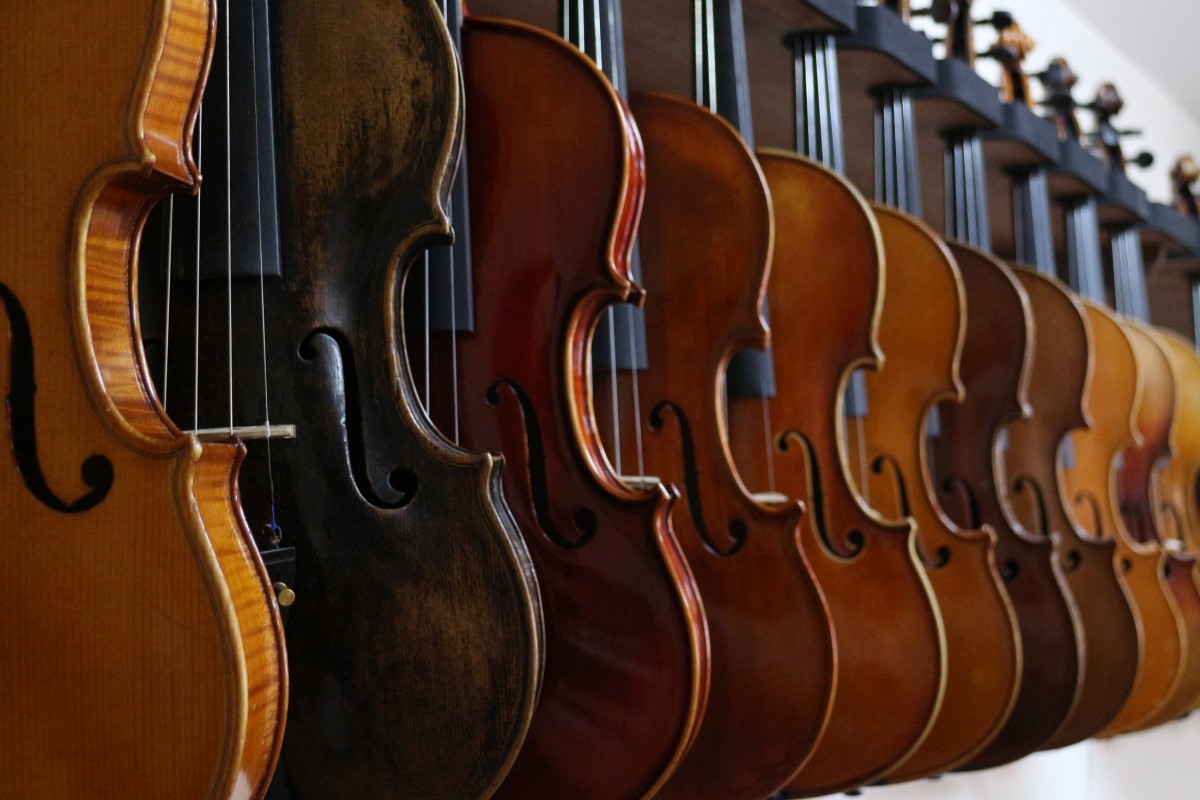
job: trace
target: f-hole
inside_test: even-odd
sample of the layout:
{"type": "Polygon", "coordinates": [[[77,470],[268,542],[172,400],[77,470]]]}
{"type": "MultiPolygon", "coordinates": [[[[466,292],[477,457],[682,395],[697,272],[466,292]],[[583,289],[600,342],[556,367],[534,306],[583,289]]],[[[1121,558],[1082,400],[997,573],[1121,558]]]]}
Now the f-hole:
{"type": "Polygon", "coordinates": [[[1095,494],[1089,490],[1082,490],[1075,495],[1074,501],[1077,506],[1083,505],[1089,508],[1092,513],[1093,524],[1092,529],[1096,538],[1104,538],[1105,534],[1099,501],[1095,494]]]}
{"type": "Polygon", "coordinates": [[[575,511],[572,521],[577,533],[573,538],[563,535],[555,524],[551,506],[549,482],[546,470],[545,446],[537,410],[527,392],[518,384],[509,380],[498,380],[488,388],[485,399],[489,406],[501,406],[505,391],[518,401],[528,454],[528,472],[535,516],[543,532],[550,541],[559,547],[568,550],[581,548],[593,539],[598,529],[598,520],[594,511],[585,508],[575,511]]]}
{"type": "Polygon", "coordinates": [[[858,555],[865,545],[865,537],[862,531],[856,528],[847,529],[841,543],[835,543],[829,533],[824,498],[823,481],[810,439],[802,432],[795,429],[787,429],[776,439],[776,446],[780,453],[787,453],[794,447],[798,448],[804,461],[809,477],[812,511],[811,518],[820,538],[831,552],[843,558],[852,558],[858,555]]]}
{"type": "Polygon", "coordinates": [[[708,529],[700,486],[698,461],[692,428],[686,414],[676,405],[668,401],[663,401],[654,406],[649,415],[649,429],[656,433],[661,432],[665,426],[664,412],[669,411],[678,425],[681,442],[685,486],[689,510],[698,533],[705,547],[715,554],[721,556],[730,556],[738,552],[745,543],[748,533],[746,523],[740,518],[732,518],[727,525],[728,544],[719,544],[708,529]]]}
{"type": "Polygon", "coordinates": [[[1042,538],[1048,538],[1049,532],[1047,527],[1048,519],[1044,497],[1040,486],[1035,479],[1027,475],[1020,475],[1013,481],[1013,490],[1015,495],[1023,495],[1028,494],[1033,500],[1035,515],[1035,521],[1034,532],[1042,538]]]}
{"type": "Polygon", "coordinates": [[[902,516],[907,517],[911,516],[911,506],[904,476],[898,463],[889,453],[877,457],[872,463],[872,471],[878,475],[882,475],[886,472],[892,477],[897,495],[902,516]]]}
{"type": "Polygon", "coordinates": [[[1170,519],[1174,536],[1164,536],[1164,538],[1173,538],[1182,545],[1184,541],[1183,517],[1177,508],[1172,503],[1163,501],[1160,505],[1160,511],[1166,518],[1170,519]]]}
{"type": "Polygon", "coordinates": [[[306,361],[314,361],[323,355],[339,358],[341,362],[341,390],[344,406],[347,447],[351,469],[351,477],[361,495],[372,505],[382,510],[393,510],[409,505],[418,490],[419,482],[413,470],[403,467],[394,468],[388,475],[388,486],[397,493],[396,499],[385,499],[375,489],[371,481],[367,464],[364,428],[358,388],[358,378],[352,349],[339,331],[329,328],[318,328],[305,337],[298,350],[298,355],[306,361]]]}
{"type": "Polygon", "coordinates": [[[959,475],[953,475],[946,478],[940,487],[943,494],[949,496],[958,497],[965,516],[959,519],[966,523],[961,526],[967,529],[979,529],[982,525],[982,519],[977,499],[968,481],[959,475]]]}
{"type": "Polygon", "coordinates": [[[111,461],[103,455],[95,454],[85,458],[80,470],[81,480],[90,490],[74,501],[65,501],[51,490],[43,474],[37,449],[34,397],[36,390],[32,333],[23,308],[15,294],[4,284],[0,282],[0,299],[3,303],[9,323],[10,339],[10,380],[7,401],[9,429],[15,462],[22,479],[33,496],[55,512],[72,514],[88,511],[105,500],[114,482],[114,470],[111,461]]]}

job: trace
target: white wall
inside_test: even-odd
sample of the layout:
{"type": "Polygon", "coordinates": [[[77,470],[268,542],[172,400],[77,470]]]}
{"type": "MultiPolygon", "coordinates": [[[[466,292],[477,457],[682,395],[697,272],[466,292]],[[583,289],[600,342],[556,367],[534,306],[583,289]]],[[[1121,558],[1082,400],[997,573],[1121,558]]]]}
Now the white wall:
{"type": "MultiPolygon", "coordinates": [[[[1118,42],[1112,41],[1077,8],[1088,5],[1086,0],[1070,3],[1065,0],[976,0],[974,16],[981,18],[1001,9],[1012,12],[1027,33],[1039,44],[1026,63],[1030,72],[1040,71],[1054,56],[1065,56],[1081,80],[1074,96],[1083,103],[1093,99],[1097,85],[1109,81],[1116,83],[1127,105],[1117,120],[1122,128],[1144,130],[1145,136],[1128,140],[1126,152],[1131,156],[1144,149],[1154,152],[1156,164],[1148,170],[1131,168],[1130,177],[1150,194],[1151,198],[1165,203],[1170,197],[1168,173],[1176,158],[1187,151],[1200,155],[1200,109],[1188,108],[1165,91],[1118,42]]],[[[1178,0],[1178,10],[1172,22],[1194,31],[1200,23],[1200,4],[1193,0],[1178,0]]],[[[1200,81],[1200,48],[1178,53],[1179,70],[1184,74],[1192,74],[1200,81]]],[[[995,37],[991,27],[977,28],[977,49],[984,50],[992,44],[995,37]]],[[[994,83],[1000,82],[997,65],[981,61],[978,71],[994,83]]],[[[1090,112],[1079,112],[1085,129],[1094,127],[1090,112]]],[[[1140,14],[1139,3],[1127,3],[1127,14],[1140,14]]],[[[1119,20],[1104,20],[1106,28],[1119,30],[1119,20]]],[[[925,19],[915,24],[928,30],[934,29],[925,19]]],[[[1034,80],[1035,96],[1040,98],[1041,84],[1034,80]]],[[[914,6],[925,4],[916,0],[914,6]]]]}
{"type": "Polygon", "coordinates": [[[1200,714],[1152,730],[1104,741],[1093,740],[1062,750],[1035,754],[1012,765],[982,772],[949,774],[938,779],[885,787],[870,787],[863,790],[863,800],[1145,800],[1194,800],[1200,796],[1200,782],[1196,767],[1200,757],[1200,714]]]}

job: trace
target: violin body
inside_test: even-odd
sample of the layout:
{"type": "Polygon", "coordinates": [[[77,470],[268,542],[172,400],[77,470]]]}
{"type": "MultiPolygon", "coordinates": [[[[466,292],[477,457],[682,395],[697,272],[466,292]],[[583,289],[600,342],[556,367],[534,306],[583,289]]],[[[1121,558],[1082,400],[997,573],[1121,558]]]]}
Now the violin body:
{"type": "Polygon", "coordinates": [[[961,271],[967,294],[968,324],[960,370],[966,393],[964,403],[941,405],[941,433],[931,442],[932,461],[942,505],[960,527],[990,526],[998,535],[995,557],[1018,621],[1023,657],[1020,689],[1010,717],[990,744],[959,768],[979,769],[1010,762],[1035,750],[1051,736],[1073,708],[1078,687],[1082,645],[1074,602],[1053,562],[1053,545],[1048,539],[1034,538],[1013,525],[1001,496],[1001,484],[996,468],[996,448],[1005,428],[1028,413],[1029,381],[1032,373],[1036,329],[1028,295],[1010,267],[967,245],[950,245],[961,271]]]}
{"type": "MultiPolygon", "coordinates": [[[[647,293],[646,322],[647,369],[637,375],[642,406],[644,469],[679,486],[684,496],[673,519],[680,543],[703,601],[709,624],[712,681],[704,717],[692,749],[657,797],[720,800],[763,797],[777,791],[809,758],[825,725],[835,682],[834,642],[824,601],[795,538],[800,516],[798,506],[767,508],[750,499],[733,468],[723,410],[725,370],[738,349],[765,346],[766,334],[760,312],[768,274],[773,234],[771,202],[761,171],[746,145],[728,122],[690,102],[662,95],[635,94],[630,102],[646,146],[647,193],[639,239],[643,282],[647,293]]],[[[607,380],[598,380],[597,408],[608,409],[607,380]]],[[[633,424],[622,424],[627,453],[635,449],[633,424]]],[[[622,372],[619,392],[633,376],[622,372]]]]}
{"type": "Polygon", "coordinates": [[[1091,428],[1072,432],[1074,464],[1062,472],[1063,485],[1072,519],[1089,537],[1113,540],[1117,559],[1141,633],[1138,670],[1133,688],[1118,714],[1101,730],[1100,735],[1112,735],[1140,722],[1164,701],[1180,677],[1179,672],[1185,629],[1164,574],[1166,558],[1161,547],[1155,542],[1139,543],[1130,536],[1121,518],[1116,489],[1116,457],[1127,447],[1141,443],[1136,417],[1144,393],[1132,343],[1117,317],[1105,308],[1086,299],[1082,301],[1096,347],[1086,403],[1092,420],[1091,428]]]}
{"type": "Polygon", "coordinates": [[[0,233],[5,255],[0,284],[5,335],[0,370],[8,379],[6,431],[12,456],[0,477],[4,539],[0,584],[6,598],[0,641],[0,794],[10,798],[253,797],[261,795],[277,760],[286,708],[286,670],[278,610],[237,501],[236,475],[243,451],[234,444],[201,445],[173,425],[153,396],[137,337],[136,258],[144,215],[166,192],[194,190],[200,174],[190,155],[190,131],[211,52],[215,8],[208,2],[147,2],[24,4],[6,10],[0,23],[12,42],[2,57],[0,144],[16,183],[0,203],[7,220],[0,233]]]}
{"type": "MultiPolygon", "coordinates": [[[[1157,486],[1159,465],[1176,457],[1175,448],[1180,444],[1174,429],[1180,419],[1182,387],[1178,386],[1170,358],[1161,342],[1151,330],[1126,319],[1124,323],[1133,344],[1139,372],[1143,381],[1143,394],[1137,417],[1143,444],[1125,451],[1119,479],[1120,508],[1126,524],[1139,541],[1164,542],[1166,527],[1160,513],[1157,486]]],[[[1168,552],[1164,573],[1184,628],[1182,657],[1177,681],[1164,701],[1131,729],[1141,730],[1172,720],[1185,712],[1200,693],[1200,596],[1195,578],[1196,555],[1186,552],[1168,552]]]]}
{"type": "MultiPolygon", "coordinates": [[[[759,156],[776,213],[776,245],[768,296],[775,322],[772,334],[779,394],[768,400],[778,491],[809,504],[810,513],[800,531],[800,543],[828,603],[837,644],[837,685],[829,724],[809,764],[786,786],[787,795],[816,796],[872,783],[920,745],[940,705],[945,682],[945,636],[932,590],[919,558],[911,524],[887,522],[865,506],[850,481],[843,443],[842,397],[851,373],[858,366],[877,367],[880,360],[876,336],[883,292],[884,265],[879,228],[865,201],[844,179],[812,161],[781,151],[761,151],[759,156]]],[[[742,476],[750,486],[769,487],[757,431],[762,431],[762,403],[757,399],[730,400],[731,437],[742,476]]]]}
{"type": "MultiPolygon", "coordinates": [[[[1200,397],[1200,363],[1192,346],[1173,333],[1150,329],[1151,335],[1169,363],[1175,390],[1175,407],[1171,432],[1171,457],[1162,465],[1157,474],[1159,506],[1159,530],[1162,537],[1176,540],[1188,556],[1195,559],[1200,550],[1194,500],[1200,466],[1200,421],[1195,412],[1195,404],[1200,397]]],[[[1194,707],[1200,694],[1200,686],[1195,679],[1193,661],[1172,699],[1157,711],[1150,723],[1169,721],[1194,707]]],[[[1197,584],[1197,568],[1179,570],[1192,576],[1192,586],[1197,584]]],[[[1185,580],[1180,580],[1181,591],[1191,588],[1185,580]]]]}
{"type": "MultiPolygon", "coordinates": [[[[545,680],[528,739],[498,797],[634,798],[650,795],[671,773],[695,736],[708,686],[708,642],[704,613],[670,522],[675,493],[660,483],[645,491],[628,490],[610,468],[597,432],[590,393],[590,342],[600,315],[610,303],[640,299],[641,289],[631,278],[629,255],[644,192],[642,146],[627,109],[593,63],[561,39],[527,25],[468,16],[463,32],[464,75],[471,121],[467,135],[474,294],[479,299],[473,333],[456,333],[461,441],[506,454],[505,491],[536,566],[544,600],[547,643],[545,680]]],[[[449,430],[451,404],[438,402],[432,413],[449,430]]],[[[449,354],[449,334],[440,337],[441,353],[449,354]]]]}
{"type": "MultiPolygon", "coordinates": [[[[284,766],[288,784],[297,798],[480,797],[490,794],[509,769],[526,733],[540,685],[543,654],[540,600],[528,553],[502,496],[498,458],[450,445],[420,409],[400,335],[401,294],[407,273],[422,248],[450,238],[445,202],[461,143],[462,97],[453,46],[437,6],[430,0],[411,0],[381,8],[370,2],[324,3],[288,0],[273,7],[271,18],[281,277],[245,282],[234,281],[230,291],[234,341],[262,344],[269,359],[270,411],[274,423],[296,425],[295,439],[251,443],[256,469],[243,469],[240,490],[251,518],[277,520],[283,543],[297,547],[295,598],[288,620],[288,652],[293,681],[284,766]],[[274,488],[268,481],[267,458],[273,459],[274,488]]],[[[233,359],[237,420],[262,420],[262,364],[251,356],[233,359]]],[[[202,394],[201,420],[220,425],[226,399],[217,391],[202,394]]],[[[203,374],[225,376],[223,351],[202,364],[203,374]]],[[[208,312],[204,322],[223,330],[225,314],[208,312]]]]}
{"type": "Polygon", "coordinates": [[[1094,357],[1091,330],[1080,302],[1060,283],[1035,271],[1019,267],[1014,270],[1030,298],[1037,332],[1029,396],[1034,415],[1009,426],[1009,445],[1004,455],[1010,503],[1024,530],[1036,537],[1057,537],[1057,561],[1079,613],[1083,649],[1082,684],[1076,704],[1054,735],[1042,745],[1047,748],[1069,745],[1094,735],[1115,717],[1131,692],[1138,668],[1140,644],[1137,623],[1115,560],[1116,542],[1088,537],[1075,527],[1063,499],[1059,478],[1062,443],[1073,429],[1086,428],[1090,421],[1084,405],[1094,357]]]}
{"type": "Polygon", "coordinates": [[[1006,720],[1016,698],[1022,661],[1016,619],[994,561],[995,534],[987,529],[966,530],[956,527],[939,507],[927,464],[925,420],[936,404],[960,402],[963,395],[959,363],[967,322],[966,297],[958,267],[946,246],[925,224],[899,211],[877,205],[873,208],[880,227],[888,269],[878,340],[886,360],[882,369],[865,373],[868,413],[849,424],[861,426],[865,453],[863,482],[871,505],[892,521],[915,520],[917,547],[936,597],[946,635],[946,685],[943,703],[923,744],[888,774],[887,781],[911,780],[943,772],[965,761],[988,744],[1006,720]]]}

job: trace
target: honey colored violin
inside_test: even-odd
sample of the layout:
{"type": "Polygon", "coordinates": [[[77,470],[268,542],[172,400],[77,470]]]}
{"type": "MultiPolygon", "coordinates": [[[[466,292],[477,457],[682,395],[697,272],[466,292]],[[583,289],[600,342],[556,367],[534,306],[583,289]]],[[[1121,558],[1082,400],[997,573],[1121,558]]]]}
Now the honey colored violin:
{"type": "Polygon", "coordinates": [[[1120,514],[1116,488],[1118,456],[1125,448],[1142,444],[1136,418],[1143,398],[1142,379],[1128,334],[1111,311],[1091,301],[1083,300],[1095,344],[1096,355],[1087,398],[1092,424],[1088,430],[1075,430],[1071,435],[1074,462],[1063,470],[1062,479],[1069,510],[1076,525],[1095,538],[1111,539],[1116,544],[1116,558],[1129,592],[1142,633],[1139,666],[1133,688],[1118,714],[1099,733],[1108,736],[1136,725],[1165,701],[1180,677],[1180,669],[1185,630],[1165,576],[1166,556],[1157,542],[1137,542],[1126,529],[1120,514]]]}
{"type": "Polygon", "coordinates": [[[928,735],[915,751],[887,774],[888,782],[910,780],[940,773],[969,759],[989,743],[1007,719],[1020,687],[1022,657],[1015,616],[994,561],[995,535],[989,528],[972,530],[957,527],[939,506],[928,463],[926,422],[936,405],[961,403],[966,394],[958,371],[969,314],[961,272],[946,246],[925,225],[908,215],[876,204],[875,208],[889,267],[878,339],[886,360],[882,369],[865,374],[868,413],[849,420],[851,445],[861,435],[866,457],[855,460],[867,467],[858,477],[872,506],[890,520],[914,519],[917,526],[917,548],[938,602],[947,640],[945,697],[928,735]]]}
{"type": "Polygon", "coordinates": [[[205,1],[111,3],[32,3],[6,8],[0,24],[10,43],[0,58],[1,156],[16,182],[4,193],[0,285],[5,335],[0,371],[7,379],[9,453],[0,481],[3,502],[0,589],[6,598],[0,635],[0,793],[13,798],[259,797],[277,759],[286,705],[286,673],[276,604],[238,504],[235,480],[243,451],[235,444],[202,444],[173,425],[153,395],[138,340],[134,285],[140,232],[147,211],[168,192],[194,190],[201,176],[190,152],[190,134],[213,42],[215,6],[205,1]]]}
{"type": "MultiPolygon", "coordinates": [[[[1170,359],[1152,331],[1140,323],[1127,319],[1123,322],[1133,344],[1136,361],[1143,385],[1142,402],[1137,413],[1142,445],[1124,450],[1119,478],[1120,509],[1127,526],[1138,540],[1165,544],[1167,531],[1160,516],[1158,474],[1159,465],[1174,458],[1178,439],[1174,431],[1180,407],[1179,392],[1170,359]]],[[[1166,698],[1146,716],[1121,732],[1152,727],[1175,718],[1185,712],[1200,693],[1200,596],[1195,578],[1196,558],[1192,552],[1168,552],[1164,572],[1181,619],[1183,650],[1178,677],[1166,698]]]]}

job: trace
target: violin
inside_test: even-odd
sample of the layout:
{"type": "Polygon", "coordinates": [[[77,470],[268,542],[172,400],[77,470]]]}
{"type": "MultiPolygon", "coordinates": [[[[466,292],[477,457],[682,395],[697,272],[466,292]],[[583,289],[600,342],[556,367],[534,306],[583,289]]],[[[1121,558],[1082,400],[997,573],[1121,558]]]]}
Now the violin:
{"type": "Polygon", "coordinates": [[[190,150],[192,128],[211,55],[216,8],[207,1],[27,5],[6,9],[1,26],[10,37],[0,88],[5,107],[0,136],[16,184],[3,200],[5,268],[0,272],[8,410],[5,427],[11,455],[3,474],[4,544],[0,580],[8,604],[0,634],[0,768],[5,796],[29,798],[260,797],[277,761],[287,705],[287,674],[278,606],[239,505],[236,479],[245,451],[236,441],[202,442],[173,423],[154,396],[139,339],[136,303],[137,254],[145,215],[165,195],[196,190],[201,174],[190,150]]]}
{"type": "Polygon", "coordinates": [[[1134,346],[1121,321],[1107,308],[1083,298],[1097,351],[1087,399],[1092,419],[1091,430],[1073,432],[1071,442],[1075,462],[1063,471],[1065,495],[1072,501],[1069,510],[1077,524],[1095,538],[1113,540],[1117,547],[1116,556],[1143,632],[1136,682],[1117,715],[1098,734],[1111,735],[1135,726],[1164,702],[1180,676],[1182,633],[1178,610],[1163,575],[1168,557],[1157,543],[1136,541],[1124,526],[1116,490],[1119,454],[1127,448],[1144,444],[1136,421],[1145,392],[1134,346]]]}
{"type": "Polygon", "coordinates": [[[959,525],[990,525],[998,535],[995,558],[1017,617],[1023,658],[1018,697],[1009,717],[990,743],[959,768],[981,769],[1018,759],[1048,741],[1076,705],[1082,687],[1083,627],[1076,601],[1056,563],[1055,547],[1050,538],[1025,528],[1014,516],[1001,452],[1013,428],[1036,420],[1034,372],[1052,340],[1042,336],[1045,312],[1039,314],[1019,273],[987,252],[991,248],[982,136],[977,128],[946,131],[947,233],[967,286],[968,330],[961,370],[968,390],[964,407],[942,407],[942,423],[932,444],[934,470],[945,507],[959,525]]]}
{"type": "Polygon", "coordinates": [[[197,156],[217,179],[201,192],[198,205],[176,205],[164,223],[199,219],[199,226],[164,231],[162,250],[143,252],[142,278],[172,309],[158,336],[170,358],[157,390],[174,418],[248,437],[253,450],[239,481],[241,497],[265,544],[278,541],[297,550],[287,634],[292,690],[282,779],[297,797],[356,798],[402,793],[422,797],[487,796],[507,773],[528,729],[543,670],[542,610],[531,560],[500,490],[500,463],[496,456],[455,446],[430,423],[420,405],[401,339],[403,286],[425,246],[448,241],[447,197],[461,142],[462,100],[453,45],[438,6],[428,0],[389,5],[298,3],[233,7],[217,63],[224,75],[210,85],[197,129],[197,156]],[[193,326],[218,334],[219,348],[198,348],[188,335],[193,326]],[[221,145],[254,142],[246,170],[232,168],[238,149],[221,145]],[[199,392],[178,374],[210,381],[199,392]],[[285,426],[294,426],[294,438],[279,438],[285,426]]]}
{"type": "MultiPolygon", "coordinates": [[[[544,601],[546,641],[545,679],[528,737],[497,797],[633,798],[652,795],[673,772],[696,735],[708,690],[709,644],[705,613],[674,527],[676,490],[655,480],[631,489],[615,473],[600,437],[590,382],[593,333],[608,305],[640,301],[643,291],[631,273],[630,254],[644,192],[644,155],[637,128],[612,84],[593,61],[561,38],[523,23],[468,15],[461,37],[469,120],[467,134],[470,282],[464,287],[476,301],[470,327],[430,332],[434,365],[451,366],[457,402],[443,394],[427,406],[433,419],[465,446],[498,450],[508,459],[503,486],[532,557],[544,601]]],[[[614,30],[591,27],[592,14],[570,16],[563,31],[607,62],[615,53],[614,30]]]]}
{"type": "MultiPolygon", "coordinates": [[[[763,403],[751,398],[730,398],[731,435],[740,473],[748,485],[806,501],[811,510],[799,539],[828,602],[837,643],[838,685],[828,728],[810,762],[784,789],[789,796],[815,796],[862,786],[879,778],[921,745],[938,711],[945,688],[946,638],[935,595],[918,553],[912,520],[889,520],[871,508],[851,477],[846,442],[846,394],[857,368],[880,369],[879,322],[884,300],[885,261],[880,223],[861,195],[835,169],[786,151],[764,149],[758,153],[776,212],[776,244],[767,298],[779,321],[772,329],[778,394],[767,401],[773,450],[769,455],[751,446],[750,432],[762,427],[763,403]],[[891,618],[887,627],[877,623],[884,612],[891,618]]],[[[832,36],[799,34],[791,38],[797,73],[797,144],[835,167],[843,163],[835,118],[837,97],[832,36]]],[[[913,431],[920,427],[919,409],[911,409],[913,431]]]]}
{"type": "Polygon", "coordinates": [[[911,780],[941,773],[963,763],[989,743],[1009,716],[1019,688],[1022,658],[1015,614],[995,562],[995,533],[989,528],[959,528],[944,511],[929,468],[929,439],[939,426],[939,406],[964,402],[967,389],[960,375],[960,359],[970,311],[960,268],[944,242],[921,221],[921,192],[915,131],[917,111],[912,88],[902,83],[878,83],[860,73],[855,80],[870,85],[876,117],[875,194],[883,203],[873,207],[880,224],[888,267],[879,335],[886,362],[883,369],[865,373],[868,413],[849,419],[851,432],[848,452],[861,454],[850,461],[873,506],[892,519],[916,519],[918,549],[938,600],[947,643],[945,696],[929,734],[916,750],[887,774],[887,782],[911,780]]]}
{"type": "MultiPolygon", "coordinates": [[[[741,347],[763,348],[768,340],[761,314],[775,231],[770,195],[746,137],[751,137],[739,1],[701,4],[694,20],[698,37],[697,68],[708,79],[697,83],[695,102],[662,94],[634,93],[631,105],[646,147],[647,193],[639,239],[641,272],[647,293],[645,321],[646,370],[620,372],[617,387],[624,397],[635,382],[642,405],[640,448],[632,424],[621,425],[626,452],[635,450],[648,472],[679,484],[685,497],[675,526],[708,614],[713,678],[703,722],[689,754],[657,795],[664,798],[759,798],[777,792],[810,758],[825,727],[836,682],[836,652],[827,609],[804,552],[797,547],[799,509],[793,503],[770,507],[753,499],[739,479],[730,454],[732,435],[726,425],[724,395],[731,361],[741,347]]],[[[597,381],[598,409],[612,408],[606,380],[597,381]]]]}
{"type": "Polygon", "coordinates": [[[1076,602],[1080,620],[1084,660],[1077,700],[1069,715],[1042,747],[1048,748],[1064,746],[1094,735],[1114,718],[1131,693],[1138,669],[1139,647],[1138,626],[1115,562],[1115,541],[1094,539],[1074,524],[1061,491],[1059,473],[1064,454],[1064,440],[1073,430],[1089,428],[1090,420],[1085,404],[1094,359],[1099,358],[1085,312],[1079,301],[1053,278],[1030,269],[1017,268],[1018,275],[1030,297],[1038,337],[1030,386],[1031,419],[1012,424],[1003,458],[1014,517],[1031,536],[1057,539],[1057,563],[1076,602]]]}
{"type": "MultiPolygon", "coordinates": [[[[1120,509],[1126,524],[1137,539],[1166,545],[1166,535],[1159,509],[1158,465],[1173,458],[1177,439],[1174,430],[1180,406],[1176,384],[1169,357],[1152,332],[1135,318],[1142,316],[1138,308],[1145,308],[1138,299],[1122,302],[1118,293],[1119,307],[1127,315],[1124,323],[1133,343],[1139,372],[1144,382],[1143,398],[1138,414],[1138,425],[1142,435],[1142,446],[1123,451],[1119,480],[1120,509]]],[[[1168,551],[1163,573],[1179,615],[1181,654],[1178,671],[1166,697],[1150,710],[1141,709],[1140,719],[1128,721],[1118,732],[1146,729],[1174,719],[1187,710],[1200,692],[1196,675],[1200,661],[1196,645],[1200,638],[1200,605],[1195,578],[1196,558],[1194,553],[1168,551]]],[[[1118,270],[1117,282],[1122,281],[1122,270],[1118,270]]]]}

